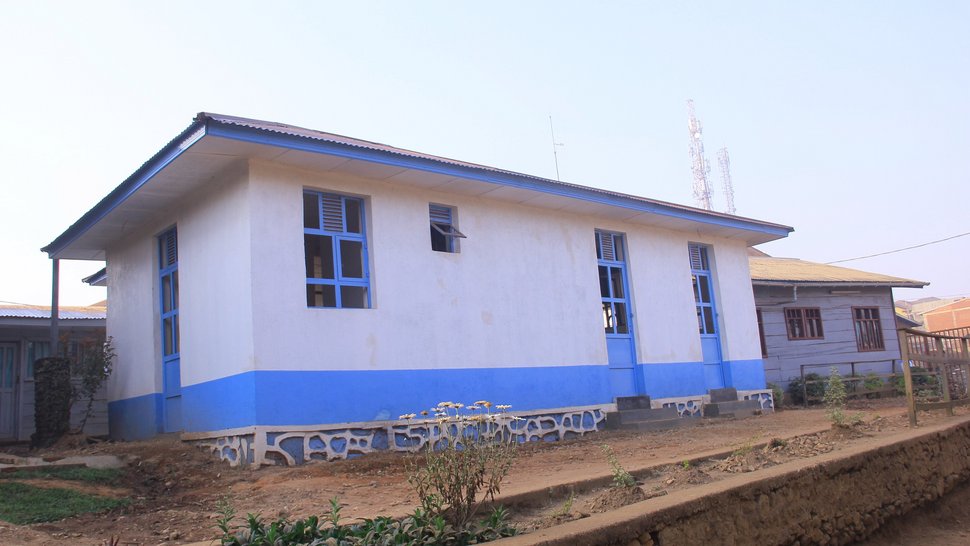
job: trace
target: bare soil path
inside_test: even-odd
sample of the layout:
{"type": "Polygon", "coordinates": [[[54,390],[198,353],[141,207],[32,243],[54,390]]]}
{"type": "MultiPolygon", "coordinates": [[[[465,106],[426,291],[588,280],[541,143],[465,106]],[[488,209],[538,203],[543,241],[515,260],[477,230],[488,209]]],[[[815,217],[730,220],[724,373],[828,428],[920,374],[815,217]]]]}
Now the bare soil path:
{"type": "MultiPolygon", "coordinates": [[[[373,454],[353,460],[328,462],[289,468],[231,469],[199,450],[169,437],[146,442],[106,443],[41,455],[111,454],[136,456],[138,461],[128,468],[120,488],[130,491],[131,506],[104,514],[82,516],[54,523],[17,526],[0,521],[0,544],[38,546],[60,544],[100,545],[108,537],[119,536],[123,544],[176,544],[211,539],[215,534],[215,506],[219,499],[227,497],[240,514],[259,513],[266,517],[300,517],[327,512],[329,499],[336,496],[344,506],[343,515],[349,518],[404,514],[418,502],[406,482],[405,457],[394,453],[373,454]]],[[[823,410],[788,410],[743,420],[706,420],[698,426],[660,432],[599,432],[561,443],[537,443],[524,445],[502,492],[503,497],[608,474],[609,468],[600,446],[609,444],[625,468],[631,472],[660,464],[674,464],[709,452],[737,450],[777,438],[789,438],[825,430],[830,426],[823,410]]],[[[866,402],[855,410],[870,424],[862,437],[850,439],[855,444],[905,429],[907,423],[900,400],[866,402]]],[[[944,418],[941,412],[920,418],[928,424],[944,418]]],[[[838,449],[841,441],[836,438],[831,449],[838,449]]]]}

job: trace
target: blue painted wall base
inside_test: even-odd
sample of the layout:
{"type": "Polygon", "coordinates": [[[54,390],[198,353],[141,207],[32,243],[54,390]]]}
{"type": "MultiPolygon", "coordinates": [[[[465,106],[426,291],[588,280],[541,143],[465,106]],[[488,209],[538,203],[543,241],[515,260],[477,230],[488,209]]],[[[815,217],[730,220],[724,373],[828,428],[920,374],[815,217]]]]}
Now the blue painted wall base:
{"type": "MultiPolygon", "coordinates": [[[[513,411],[601,405],[613,403],[609,366],[605,365],[516,368],[352,371],[251,371],[182,388],[182,400],[185,432],[208,432],[251,426],[289,426],[324,425],[397,419],[399,415],[419,412],[444,401],[469,403],[481,399],[512,406],[513,411]]],[[[703,362],[636,364],[635,372],[641,374],[646,394],[656,399],[703,395],[706,391],[703,362]]],[[[112,437],[120,439],[139,439],[154,436],[161,431],[162,399],[160,394],[152,394],[109,403],[109,423],[112,437]]],[[[766,388],[761,359],[724,362],[726,384],[741,390],[753,390],[766,388]]]]}

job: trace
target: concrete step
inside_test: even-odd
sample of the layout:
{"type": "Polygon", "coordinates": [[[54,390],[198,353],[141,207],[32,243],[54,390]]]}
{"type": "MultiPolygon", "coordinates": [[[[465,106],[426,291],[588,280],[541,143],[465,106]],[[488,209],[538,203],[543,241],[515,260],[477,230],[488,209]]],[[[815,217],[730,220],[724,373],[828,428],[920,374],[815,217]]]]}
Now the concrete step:
{"type": "Polygon", "coordinates": [[[628,397],[616,397],[615,400],[618,411],[641,409],[651,409],[651,400],[649,396],[630,396],[628,397]]]}
{"type": "Polygon", "coordinates": [[[678,418],[627,423],[618,426],[617,430],[655,431],[666,430],[685,427],[696,426],[703,420],[696,418],[682,418],[678,418]]]}
{"type": "Polygon", "coordinates": [[[762,414],[761,403],[757,400],[738,400],[732,401],[705,404],[702,409],[704,418],[712,418],[716,417],[723,418],[738,418],[754,416],[762,414]]]}
{"type": "Polygon", "coordinates": [[[671,420],[681,418],[675,407],[665,407],[667,408],[647,409],[633,409],[607,413],[606,418],[606,428],[611,428],[616,429],[622,426],[640,423],[671,420]]]}

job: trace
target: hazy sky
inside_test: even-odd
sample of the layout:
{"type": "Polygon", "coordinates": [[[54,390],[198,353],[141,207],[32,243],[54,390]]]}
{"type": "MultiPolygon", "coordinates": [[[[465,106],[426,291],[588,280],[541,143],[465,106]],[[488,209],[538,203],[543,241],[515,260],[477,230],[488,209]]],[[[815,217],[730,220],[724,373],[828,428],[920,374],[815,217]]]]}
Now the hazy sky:
{"type": "MultiPolygon", "coordinates": [[[[0,301],[49,303],[51,262],[39,251],[192,121],[195,112],[208,111],[284,122],[550,178],[555,177],[548,119],[554,116],[562,180],[692,205],[685,99],[694,98],[715,180],[717,148],[729,148],[738,214],[795,226],[790,238],[763,246],[769,254],[825,262],[885,251],[969,232],[970,158],[970,2],[670,2],[272,2],[4,2],[0,7],[0,56],[2,60],[0,162],[5,199],[0,200],[0,241],[5,259],[0,276],[0,301]]],[[[896,290],[904,298],[969,294],[970,236],[919,249],[842,265],[932,282],[926,290],[896,290]]],[[[82,286],[79,279],[103,266],[94,262],[62,262],[62,304],[82,305],[104,299],[104,290],[82,286]]]]}

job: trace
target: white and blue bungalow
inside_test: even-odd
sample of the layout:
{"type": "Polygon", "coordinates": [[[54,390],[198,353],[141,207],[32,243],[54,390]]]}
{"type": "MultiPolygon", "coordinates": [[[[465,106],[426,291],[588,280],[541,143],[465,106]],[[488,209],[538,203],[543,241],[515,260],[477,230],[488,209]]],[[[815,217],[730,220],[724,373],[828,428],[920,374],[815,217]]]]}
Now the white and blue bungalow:
{"type": "Polygon", "coordinates": [[[595,429],[617,396],[650,395],[654,404],[696,408],[710,389],[728,386],[761,397],[765,381],[746,247],[785,237],[790,227],[516,173],[284,124],[202,113],[180,134],[44,249],[52,259],[106,260],[109,301],[107,327],[119,356],[109,386],[110,434],[126,440],[179,431],[184,439],[205,444],[230,461],[292,463],[415,444],[398,417],[446,400],[504,402],[529,420],[523,429],[530,438],[553,439],[595,429]]]}

